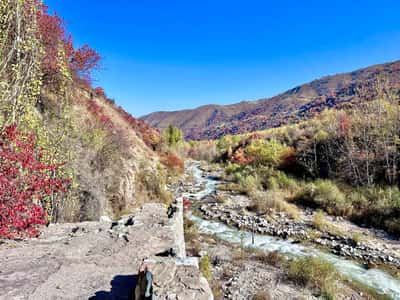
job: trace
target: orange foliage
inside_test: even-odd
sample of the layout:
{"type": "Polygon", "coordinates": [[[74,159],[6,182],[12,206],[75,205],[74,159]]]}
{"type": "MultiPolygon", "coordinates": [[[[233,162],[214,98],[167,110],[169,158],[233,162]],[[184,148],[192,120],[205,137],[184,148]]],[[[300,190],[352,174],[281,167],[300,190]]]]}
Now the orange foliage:
{"type": "Polygon", "coordinates": [[[175,171],[179,173],[182,173],[184,169],[184,164],[182,160],[179,157],[172,153],[164,153],[160,154],[160,159],[161,163],[167,167],[169,169],[175,171]]]}

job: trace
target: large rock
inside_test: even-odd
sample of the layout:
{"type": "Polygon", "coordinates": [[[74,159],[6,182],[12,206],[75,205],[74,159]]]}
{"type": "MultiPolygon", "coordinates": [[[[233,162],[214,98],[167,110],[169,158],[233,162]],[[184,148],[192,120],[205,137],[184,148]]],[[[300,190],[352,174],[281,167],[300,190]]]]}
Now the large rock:
{"type": "Polygon", "coordinates": [[[147,204],[136,212],[133,219],[128,218],[116,223],[111,229],[111,223],[104,221],[50,225],[39,239],[21,242],[10,242],[0,245],[0,299],[124,299],[128,299],[135,287],[137,270],[143,259],[148,259],[150,268],[154,275],[154,289],[160,299],[193,299],[212,299],[210,288],[198,269],[193,263],[184,264],[184,258],[156,256],[172,247],[180,257],[184,248],[178,246],[184,240],[176,234],[177,226],[182,226],[177,220],[182,216],[178,214],[172,219],[167,218],[165,207],[160,204],[147,204]]]}

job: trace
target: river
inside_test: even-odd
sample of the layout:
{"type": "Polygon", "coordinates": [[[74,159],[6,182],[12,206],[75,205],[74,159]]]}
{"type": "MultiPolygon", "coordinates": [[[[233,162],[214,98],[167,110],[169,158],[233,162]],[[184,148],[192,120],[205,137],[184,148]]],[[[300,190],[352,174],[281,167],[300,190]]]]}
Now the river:
{"type": "MultiPolygon", "coordinates": [[[[243,243],[244,246],[253,247],[268,251],[276,251],[284,255],[297,257],[302,256],[317,256],[333,264],[336,268],[338,272],[349,278],[352,278],[372,288],[378,292],[400,300],[400,280],[385,272],[379,269],[367,269],[358,263],[323,251],[313,247],[294,243],[290,239],[285,240],[265,235],[256,234],[254,240],[254,244],[252,244],[252,237],[250,232],[240,230],[236,228],[230,227],[220,222],[207,220],[189,213],[186,215],[196,223],[201,233],[210,234],[214,235],[223,240],[234,243],[243,243]]],[[[202,189],[195,193],[187,193],[182,196],[191,196],[200,201],[203,197],[208,195],[216,189],[219,182],[215,179],[203,177],[203,172],[197,163],[188,164],[188,172],[192,173],[197,184],[201,184],[202,189]]]]}

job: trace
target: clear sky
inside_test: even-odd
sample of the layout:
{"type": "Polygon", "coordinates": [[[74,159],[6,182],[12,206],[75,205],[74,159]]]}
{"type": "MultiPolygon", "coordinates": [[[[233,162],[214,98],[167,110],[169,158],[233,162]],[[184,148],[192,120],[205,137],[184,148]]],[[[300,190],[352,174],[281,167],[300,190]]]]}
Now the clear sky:
{"type": "Polygon", "coordinates": [[[45,0],[46,4],[65,19],[77,45],[88,43],[102,55],[102,68],[94,75],[98,81],[94,84],[104,87],[108,96],[136,117],[155,111],[191,108],[206,104],[225,104],[268,97],[325,75],[349,71],[366,66],[400,59],[400,0],[394,0],[300,0],[261,1],[245,0],[106,0],[45,0]]]}

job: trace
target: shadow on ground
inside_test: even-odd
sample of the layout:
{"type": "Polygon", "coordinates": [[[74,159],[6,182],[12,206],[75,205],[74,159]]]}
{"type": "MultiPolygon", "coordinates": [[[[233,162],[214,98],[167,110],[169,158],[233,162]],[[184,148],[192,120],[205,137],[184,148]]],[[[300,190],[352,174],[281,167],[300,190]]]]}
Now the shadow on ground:
{"type": "Polygon", "coordinates": [[[111,291],[100,291],[96,292],[94,296],[90,297],[89,300],[127,300],[134,299],[132,296],[136,285],[137,279],[137,275],[117,275],[112,279],[111,284],[111,291]]]}

